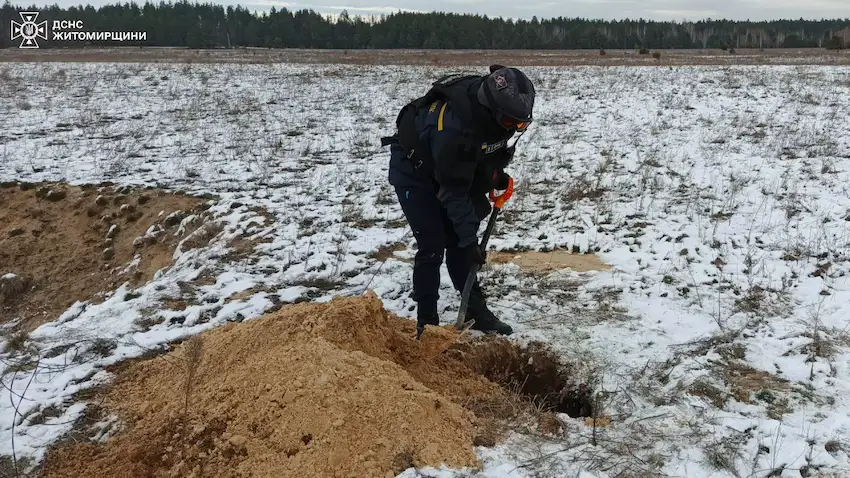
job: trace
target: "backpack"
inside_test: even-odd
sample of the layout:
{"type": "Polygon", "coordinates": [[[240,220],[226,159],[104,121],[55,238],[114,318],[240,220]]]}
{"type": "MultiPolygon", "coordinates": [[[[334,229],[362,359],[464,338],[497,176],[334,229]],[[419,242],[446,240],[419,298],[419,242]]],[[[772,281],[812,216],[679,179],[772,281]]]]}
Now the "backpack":
{"type": "Polygon", "coordinates": [[[484,80],[483,76],[454,73],[442,77],[432,83],[431,88],[424,96],[414,99],[399,110],[396,120],[397,133],[392,136],[380,138],[382,146],[393,144],[399,144],[405,152],[408,159],[414,160],[417,169],[423,165],[427,160],[430,164],[431,155],[427,140],[427,130],[420,132],[416,125],[416,116],[420,109],[438,100],[444,100],[450,103],[453,111],[465,124],[464,133],[467,138],[467,148],[473,148],[471,139],[473,124],[472,105],[469,95],[470,87],[484,80]]]}

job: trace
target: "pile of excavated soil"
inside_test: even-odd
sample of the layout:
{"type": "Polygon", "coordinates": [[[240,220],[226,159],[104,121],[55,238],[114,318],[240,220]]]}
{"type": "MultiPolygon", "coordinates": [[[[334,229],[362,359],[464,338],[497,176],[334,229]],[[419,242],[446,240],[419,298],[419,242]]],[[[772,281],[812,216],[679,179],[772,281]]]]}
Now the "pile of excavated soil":
{"type": "Polygon", "coordinates": [[[98,301],[98,293],[110,291],[125,281],[137,286],[151,279],[156,271],[171,264],[174,247],[183,236],[174,237],[174,232],[184,216],[197,213],[204,208],[204,199],[167,193],[153,189],[116,188],[109,184],[78,187],[53,183],[40,184],[7,182],[0,184],[0,278],[6,282],[0,295],[0,324],[21,317],[23,329],[32,329],[45,322],[55,319],[76,301],[89,300],[98,301]],[[138,256],[139,261],[132,267],[126,267],[138,256]],[[153,225],[155,233],[147,234],[153,225]]]}
{"type": "Polygon", "coordinates": [[[522,269],[534,272],[547,272],[560,269],[569,269],[579,272],[599,271],[610,270],[610,266],[601,261],[599,257],[592,254],[576,254],[561,249],[547,252],[532,251],[520,252],[488,252],[488,257],[495,263],[512,263],[517,265],[522,269]]]}
{"type": "Polygon", "coordinates": [[[505,388],[484,376],[512,375],[516,382],[535,382],[517,371],[525,367],[547,367],[546,360],[535,360],[517,353],[519,365],[486,363],[514,347],[505,339],[490,339],[482,354],[470,343],[460,343],[453,327],[428,327],[420,342],[415,341],[415,322],[388,313],[372,292],[363,297],[337,298],[327,303],[304,303],[286,307],[268,316],[212,330],[191,338],[166,355],[122,367],[102,400],[103,411],[120,416],[125,428],[103,444],[73,443],[55,448],[45,459],[44,476],[223,477],[240,476],[299,477],[390,477],[412,466],[479,466],[473,449],[483,420],[476,416],[469,404],[503,403],[511,398],[505,388]]]}

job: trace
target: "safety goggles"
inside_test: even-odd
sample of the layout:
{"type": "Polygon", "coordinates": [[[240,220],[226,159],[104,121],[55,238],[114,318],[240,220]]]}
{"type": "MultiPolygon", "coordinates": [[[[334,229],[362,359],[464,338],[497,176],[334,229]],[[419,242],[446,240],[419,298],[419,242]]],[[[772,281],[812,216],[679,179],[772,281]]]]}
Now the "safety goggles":
{"type": "Polygon", "coordinates": [[[518,131],[523,131],[527,129],[531,122],[531,120],[524,121],[520,121],[516,119],[506,115],[502,114],[498,114],[497,118],[501,125],[507,129],[514,128],[518,131]]]}

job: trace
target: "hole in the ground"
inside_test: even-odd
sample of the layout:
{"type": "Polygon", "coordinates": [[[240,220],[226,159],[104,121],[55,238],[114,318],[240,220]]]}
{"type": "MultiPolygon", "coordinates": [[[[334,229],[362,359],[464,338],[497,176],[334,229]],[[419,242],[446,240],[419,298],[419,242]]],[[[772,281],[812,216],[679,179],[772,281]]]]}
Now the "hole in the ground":
{"type": "Polygon", "coordinates": [[[573,418],[593,416],[592,401],[593,391],[588,385],[576,382],[570,371],[570,367],[561,364],[557,355],[543,344],[534,342],[525,347],[501,338],[488,338],[480,343],[463,346],[466,359],[475,370],[486,378],[543,406],[549,411],[564,413],[573,418]]]}

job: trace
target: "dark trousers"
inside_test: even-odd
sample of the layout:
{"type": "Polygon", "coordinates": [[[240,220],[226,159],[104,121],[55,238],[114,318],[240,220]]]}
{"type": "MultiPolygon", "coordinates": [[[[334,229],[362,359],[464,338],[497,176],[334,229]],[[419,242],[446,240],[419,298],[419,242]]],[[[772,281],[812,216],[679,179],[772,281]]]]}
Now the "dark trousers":
{"type": "MultiPolygon", "coordinates": [[[[402,209],[417,241],[418,250],[415,257],[413,272],[413,298],[418,304],[418,315],[437,317],[437,302],[439,298],[440,268],[444,259],[453,285],[458,291],[462,291],[472,265],[463,250],[457,247],[458,239],[451,222],[436,196],[436,190],[424,181],[421,185],[414,187],[399,187],[395,188],[402,209]]],[[[484,299],[476,278],[472,294],[476,303],[484,299]]]]}

